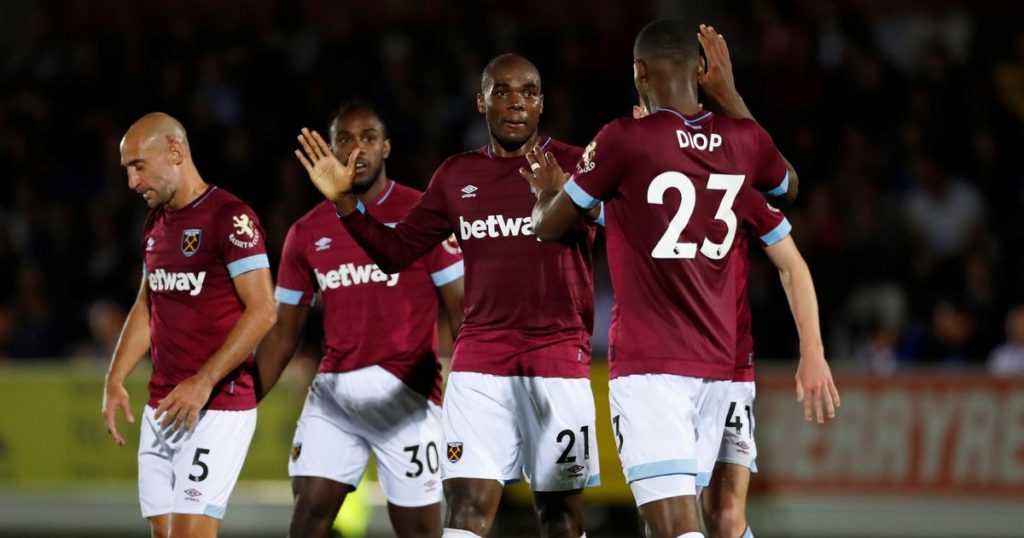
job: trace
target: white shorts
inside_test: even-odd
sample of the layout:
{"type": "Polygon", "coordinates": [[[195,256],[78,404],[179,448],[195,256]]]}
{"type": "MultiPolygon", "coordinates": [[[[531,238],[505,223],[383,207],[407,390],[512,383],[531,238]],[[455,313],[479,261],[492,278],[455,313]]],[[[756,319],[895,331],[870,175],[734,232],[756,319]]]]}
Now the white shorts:
{"type": "Polygon", "coordinates": [[[163,429],[155,419],[155,408],[147,405],[143,412],[138,458],[140,503],[143,517],[175,513],[184,514],[200,514],[219,519],[223,518],[229,498],[238,478],[256,426],[257,416],[256,409],[237,411],[206,410],[202,412],[190,432],[163,429]]]}
{"type": "Polygon", "coordinates": [[[444,479],[459,478],[493,479],[504,483],[524,477],[534,491],[567,491],[600,485],[600,479],[595,426],[595,407],[589,379],[500,376],[468,372],[453,372],[448,378],[443,409],[443,417],[446,445],[443,473],[444,479]]]}
{"type": "Polygon", "coordinates": [[[324,478],[357,487],[368,464],[371,451],[376,456],[378,477],[389,503],[403,507],[419,507],[439,503],[442,497],[439,469],[442,455],[442,436],[439,407],[380,366],[376,365],[341,373],[320,373],[314,378],[297,425],[288,467],[289,476],[307,476],[324,478]]]}
{"type": "Polygon", "coordinates": [[[723,405],[729,381],[724,381],[666,374],[647,374],[618,377],[609,381],[609,395],[613,431],[627,483],[657,477],[675,475],[693,475],[697,480],[680,479],[676,491],[659,487],[664,494],[661,498],[696,494],[695,484],[699,486],[708,484],[722,436],[723,405]]]}
{"type": "Polygon", "coordinates": [[[726,418],[724,424],[724,433],[719,451],[717,455],[717,461],[740,465],[748,468],[753,472],[757,472],[756,464],[757,448],[754,436],[755,425],[754,410],[754,401],[756,394],[755,382],[732,382],[730,386],[726,406],[726,418]]]}

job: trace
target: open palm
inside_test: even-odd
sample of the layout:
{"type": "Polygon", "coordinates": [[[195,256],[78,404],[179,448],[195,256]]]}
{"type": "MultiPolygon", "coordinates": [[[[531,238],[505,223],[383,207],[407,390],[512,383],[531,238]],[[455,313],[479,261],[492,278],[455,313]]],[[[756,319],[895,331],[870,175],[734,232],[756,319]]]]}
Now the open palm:
{"type": "Polygon", "coordinates": [[[298,136],[302,150],[295,150],[296,156],[307,172],[311,180],[318,190],[330,201],[336,203],[343,197],[349,194],[352,190],[356,171],[355,164],[362,150],[356,149],[350,154],[346,165],[341,163],[318,132],[303,128],[298,136]]]}

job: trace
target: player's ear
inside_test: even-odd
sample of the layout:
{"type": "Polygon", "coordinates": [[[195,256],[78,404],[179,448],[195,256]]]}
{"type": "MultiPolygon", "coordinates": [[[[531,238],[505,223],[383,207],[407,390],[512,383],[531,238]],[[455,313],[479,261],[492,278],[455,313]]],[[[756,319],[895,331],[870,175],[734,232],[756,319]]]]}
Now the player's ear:
{"type": "Polygon", "coordinates": [[[639,59],[634,59],[633,64],[634,78],[638,85],[640,81],[645,81],[647,77],[647,65],[643,60],[639,59]]]}
{"type": "Polygon", "coordinates": [[[389,157],[391,149],[391,144],[390,139],[385,139],[383,143],[383,158],[386,159],[389,157]]]}
{"type": "Polygon", "coordinates": [[[175,165],[181,165],[185,159],[185,149],[180,140],[169,138],[168,141],[168,150],[167,157],[170,162],[175,165]]]}
{"type": "Polygon", "coordinates": [[[484,114],[486,110],[485,102],[483,93],[478,92],[477,95],[476,102],[478,111],[480,114],[484,114]]]}
{"type": "Polygon", "coordinates": [[[544,95],[540,93],[539,98],[539,109],[538,114],[542,114],[543,113],[544,103],[544,95]]]}
{"type": "Polygon", "coordinates": [[[699,56],[697,64],[697,74],[698,76],[706,73],[707,69],[707,62],[704,56],[699,56]]]}

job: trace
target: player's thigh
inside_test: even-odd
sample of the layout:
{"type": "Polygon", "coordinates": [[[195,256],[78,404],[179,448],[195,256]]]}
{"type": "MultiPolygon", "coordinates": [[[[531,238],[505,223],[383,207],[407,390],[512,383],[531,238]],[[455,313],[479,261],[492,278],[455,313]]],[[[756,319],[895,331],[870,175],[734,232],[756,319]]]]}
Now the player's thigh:
{"type": "Polygon", "coordinates": [[[520,460],[521,439],[512,402],[512,385],[509,377],[467,372],[452,372],[448,378],[442,410],[442,422],[445,444],[442,462],[442,476],[444,480],[459,478],[493,480],[503,483],[519,478],[522,464],[520,460]]]}
{"type": "MultiPolygon", "coordinates": [[[[596,436],[596,413],[589,379],[525,377],[513,378],[515,385],[515,406],[519,427],[523,440],[522,457],[524,472],[532,490],[539,492],[567,492],[600,485],[600,475],[596,436]]],[[[555,495],[559,503],[564,495],[555,495]]]]}
{"type": "Polygon", "coordinates": [[[709,486],[702,492],[702,499],[711,511],[735,510],[744,511],[750,482],[751,474],[749,467],[729,463],[719,462],[715,466],[709,486]]]}
{"type": "Polygon", "coordinates": [[[442,533],[440,501],[429,505],[413,507],[398,506],[388,502],[388,513],[396,538],[438,538],[442,533]]]}
{"type": "Polygon", "coordinates": [[[293,476],[291,480],[294,504],[292,520],[294,526],[298,522],[323,521],[329,526],[332,524],[348,493],[355,491],[353,486],[325,478],[313,476],[293,476]]]}
{"type": "Polygon", "coordinates": [[[166,536],[169,531],[169,515],[173,510],[174,486],[175,481],[173,465],[175,445],[154,417],[155,409],[147,405],[143,410],[140,423],[140,441],[138,453],[138,485],[141,511],[144,518],[150,519],[151,523],[159,518],[164,523],[153,526],[154,536],[166,536]],[[162,528],[163,534],[157,534],[162,528]]]}
{"type": "Polygon", "coordinates": [[[712,472],[719,453],[723,437],[723,429],[722,425],[725,421],[731,392],[732,382],[725,380],[717,380],[703,379],[697,400],[697,420],[696,424],[697,450],[697,476],[696,483],[698,487],[704,487],[709,484],[712,472]]]}
{"type": "Polygon", "coordinates": [[[324,378],[321,373],[317,378],[307,398],[297,424],[288,464],[289,477],[318,477],[357,488],[370,457],[369,443],[358,433],[358,425],[351,423],[351,417],[337,403],[336,398],[328,378],[324,378]]]}
{"type": "Polygon", "coordinates": [[[757,445],[755,438],[755,429],[754,401],[756,394],[754,382],[733,382],[730,387],[728,400],[725,405],[726,410],[723,425],[723,436],[717,456],[717,461],[746,467],[752,472],[756,472],[757,445]]]}
{"type": "MultiPolygon", "coordinates": [[[[415,408],[414,412],[404,411],[402,421],[378,432],[367,433],[369,443],[377,459],[378,479],[390,504],[400,507],[416,508],[440,503],[442,496],[440,471],[443,449],[440,410],[438,406],[410,389],[406,395],[396,395],[396,400],[410,400],[402,407],[415,408]]],[[[396,402],[396,406],[402,406],[401,402],[396,402]]]]}
{"type": "Polygon", "coordinates": [[[203,515],[219,520],[223,518],[228,502],[241,470],[256,426],[257,414],[255,409],[240,411],[227,411],[209,410],[202,412],[192,433],[181,444],[173,460],[175,479],[173,489],[173,513],[178,514],[203,515]]]}
{"type": "Polygon", "coordinates": [[[216,538],[220,523],[220,519],[215,517],[199,514],[189,514],[175,513],[171,515],[171,538],[216,538]]]}
{"type": "MultiPolygon", "coordinates": [[[[699,418],[697,404],[703,384],[703,379],[681,376],[648,374],[618,377],[609,381],[609,395],[613,433],[615,437],[623,470],[627,483],[650,478],[671,475],[697,475],[697,448],[696,430],[699,418]]],[[[683,495],[695,495],[695,490],[677,492],[683,495]]]]}
{"type": "Polygon", "coordinates": [[[170,521],[171,515],[168,513],[147,517],[151,530],[151,538],[168,538],[170,535],[170,521]]]}

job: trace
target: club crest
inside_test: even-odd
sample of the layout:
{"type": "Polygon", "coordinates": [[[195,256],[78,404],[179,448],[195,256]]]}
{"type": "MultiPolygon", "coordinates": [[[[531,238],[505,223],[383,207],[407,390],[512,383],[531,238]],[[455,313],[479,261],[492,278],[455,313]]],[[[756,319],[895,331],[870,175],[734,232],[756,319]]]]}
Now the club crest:
{"type": "Polygon", "coordinates": [[[447,442],[447,454],[448,460],[452,463],[456,463],[461,459],[463,452],[463,442],[447,442]]]}
{"type": "Polygon", "coordinates": [[[181,251],[187,258],[192,256],[199,250],[201,243],[202,229],[191,228],[183,230],[181,241],[181,251]]]}

